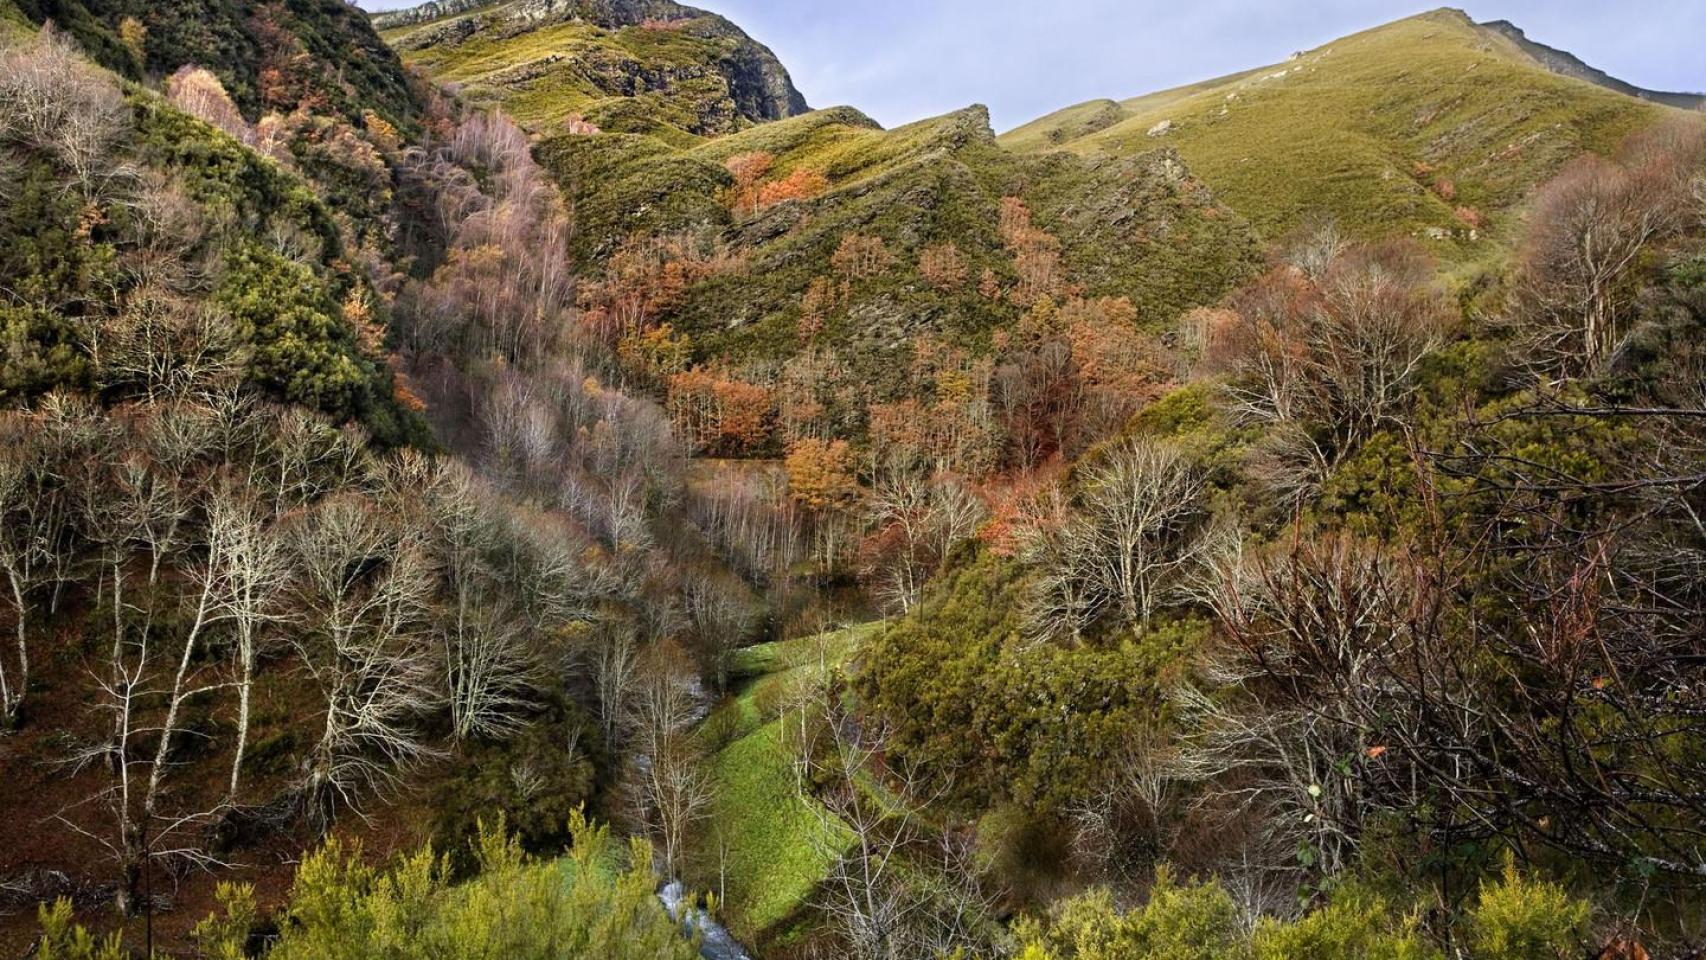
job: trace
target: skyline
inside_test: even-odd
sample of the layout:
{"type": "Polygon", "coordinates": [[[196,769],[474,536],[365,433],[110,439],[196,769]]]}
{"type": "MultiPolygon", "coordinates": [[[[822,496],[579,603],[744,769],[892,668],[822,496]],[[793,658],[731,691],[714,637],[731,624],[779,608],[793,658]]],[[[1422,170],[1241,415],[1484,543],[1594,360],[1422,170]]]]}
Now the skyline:
{"type": "MultiPolygon", "coordinates": [[[[856,5],[809,0],[704,0],[693,5],[724,15],[777,54],[813,108],[853,105],[889,128],[979,103],[989,105],[994,126],[1003,131],[1067,106],[1098,98],[1122,99],[1271,63],[1352,33],[1430,9],[1432,5],[1390,0],[1279,0],[1252,10],[1232,0],[1204,0],[1188,5],[1112,0],[1077,0],[1049,9],[1010,0],[939,0],[926,6],[905,0],[872,0],[856,5]]],[[[1538,42],[1569,51],[1588,63],[1637,86],[1658,90],[1697,92],[1706,87],[1697,38],[1706,34],[1706,3],[1693,0],[1631,0],[1611,9],[1592,0],[1498,0],[1467,5],[1475,21],[1510,20],[1538,42]]],[[[362,7],[375,10],[414,6],[412,0],[362,0],[362,7]]]]}

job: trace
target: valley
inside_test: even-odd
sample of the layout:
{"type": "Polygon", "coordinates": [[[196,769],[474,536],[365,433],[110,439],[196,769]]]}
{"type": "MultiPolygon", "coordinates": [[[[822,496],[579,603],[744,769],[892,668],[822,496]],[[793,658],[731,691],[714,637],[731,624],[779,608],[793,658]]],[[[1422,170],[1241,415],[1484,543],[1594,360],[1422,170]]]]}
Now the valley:
{"type": "Polygon", "coordinates": [[[998,133],[982,104],[887,130],[855,105],[810,106],[777,54],[726,17],[666,0],[447,0],[372,15],[339,0],[154,4],[133,0],[0,0],[0,835],[0,954],[96,960],[124,957],[1020,960],[1687,959],[1706,947],[1706,727],[1706,118],[1699,95],[1641,90],[1501,22],[1429,10],[1231,75],[1125,99],[1095,99],[998,133]]]}

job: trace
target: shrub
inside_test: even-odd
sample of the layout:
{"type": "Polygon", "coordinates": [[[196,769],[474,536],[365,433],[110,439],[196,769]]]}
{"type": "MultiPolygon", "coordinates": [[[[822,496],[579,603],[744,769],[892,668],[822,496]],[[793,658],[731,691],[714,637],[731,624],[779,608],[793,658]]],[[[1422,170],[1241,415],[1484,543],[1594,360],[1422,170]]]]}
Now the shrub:
{"type": "Polygon", "coordinates": [[[1251,957],[1256,960],[1438,960],[1440,953],[1422,939],[1412,918],[1394,921],[1386,901],[1354,884],[1337,890],[1330,903],[1290,923],[1269,919],[1259,923],[1251,938],[1251,957]]]}
{"type": "Polygon", "coordinates": [[[346,960],[434,958],[445,960],[498,956],[523,960],[581,956],[626,960],[687,960],[697,953],[656,903],[649,845],[635,840],[625,852],[616,847],[606,828],[588,824],[577,810],[570,819],[573,849],[565,864],[533,862],[501,828],[483,830],[476,846],[480,875],[466,885],[450,887],[443,861],[426,848],[387,870],[366,867],[358,849],[346,849],[335,841],[305,860],[299,870],[277,943],[267,955],[275,960],[317,960],[328,956],[346,960]]]}
{"type": "MultiPolygon", "coordinates": [[[[1066,901],[1045,931],[1034,924],[1021,924],[1022,958],[1044,960],[1237,960],[1245,955],[1237,908],[1225,890],[1215,882],[1177,883],[1166,869],[1159,872],[1147,903],[1142,907],[1120,915],[1107,890],[1095,890],[1066,901]]],[[[1301,952],[1287,959],[1317,956],[1301,952]]]]}
{"type": "Polygon", "coordinates": [[[1478,902],[1470,913],[1470,941],[1477,960],[1550,960],[1579,955],[1590,910],[1589,903],[1571,897],[1561,886],[1547,881],[1522,877],[1508,855],[1503,873],[1497,880],[1482,883],[1478,902]]]}
{"type": "Polygon", "coordinates": [[[88,362],[72,322],[56,312],[24,306],[0,306],[0,402],[31,398],[59,386],[81,386],[88,379],[88,362]]]}

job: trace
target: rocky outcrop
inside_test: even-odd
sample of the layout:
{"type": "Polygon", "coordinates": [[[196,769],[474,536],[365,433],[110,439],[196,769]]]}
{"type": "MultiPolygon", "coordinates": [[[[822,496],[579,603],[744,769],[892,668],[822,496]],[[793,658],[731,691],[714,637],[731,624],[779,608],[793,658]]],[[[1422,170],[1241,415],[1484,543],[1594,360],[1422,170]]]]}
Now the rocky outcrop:
{"type": "MultiPolygon", "coordinates": [[[[374,15],[373,24],[382,31],[421,27],[396,41],[407,50],[461,42],[480,35],[513,36],[553,24],[577,20],[611,31],[644,25],[665,25],[694,35],[724,42],[727,53],[703,68],[722,75],[737,115],[755,123],[805,114],[811,109],[774,53],[723,17],[667,0],[513,0],[493,6],[489,0],[435,0],[417,7],[374,15]]],[[[656,77],[636,85],[636,89],[665,89],[669,78],[656,77]]],[[[595,72],[609,73],[608,63],[595,72]]]]}
{"type": "Polygon", "coordinates": [[[370,19],[377,30],[388,30],[412,26],[461,14],[488,5],[489,0],[434,0],[415,7],[373,14],[370,19]]]}

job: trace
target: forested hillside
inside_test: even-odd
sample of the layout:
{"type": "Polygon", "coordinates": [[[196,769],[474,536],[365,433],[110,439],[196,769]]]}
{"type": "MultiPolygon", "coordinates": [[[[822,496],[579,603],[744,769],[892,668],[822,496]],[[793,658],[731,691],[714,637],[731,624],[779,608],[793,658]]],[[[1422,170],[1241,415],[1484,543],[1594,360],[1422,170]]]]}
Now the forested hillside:
{"type": "Polygon", "coordinates": [[[810,111],[773,54],[723,18],[669,2],[440,2],[371,18],[336,0],[197,5],[0,0],[0,817],[0,951],[45,957],[632,958],[1162,960],[1690,958],[1706,941],[1706,120],[1548,61],[1509,30],[1439,10],[1334,42],[1277,66],[1121,102],[1086,103],[998,137],[981,106],[887,130],[852,106],[810,111]]]}

